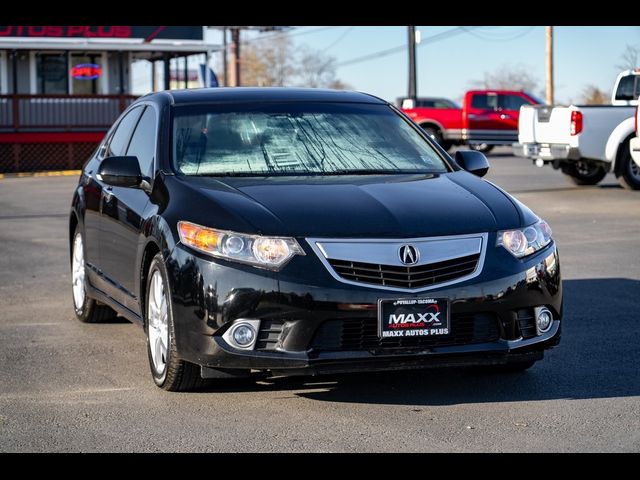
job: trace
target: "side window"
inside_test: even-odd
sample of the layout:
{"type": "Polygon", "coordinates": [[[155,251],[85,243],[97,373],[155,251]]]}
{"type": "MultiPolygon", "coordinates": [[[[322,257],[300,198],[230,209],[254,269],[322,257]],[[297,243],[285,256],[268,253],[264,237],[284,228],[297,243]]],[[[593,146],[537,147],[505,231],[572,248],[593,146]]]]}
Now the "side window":
{"type": "Polygon", "coordinates": [[[474,108],[486,110],[497,110],[498,105],[497,98],[497,94],[477,94],[473,96],[471,105],[473,109],[474,108]]]}
{"type": "Polygon", "coordinates": [[[432,108],[436,105],[434,105],[435,102],[431,100],[418,99],[417,101],[417,105],[418,107],[427,108],[432,108]]]}
{"type": "Polygon", "coordinates": [[[634,75],[627,75],[629,76],[622,77],[619,82],[615,97],[616,100],[634,100],[637,96],[637,94],[634,98],[634,87],[636,76],[634,75]]]}
{"type": "Polygon", "coordinates": [[[522,105],[527,105],[531,102],[524,97],[517,95],[499,95],[499,107],[504,110],[519,110],[522,105]]]}
{"type": "Polygon", "coordinates": [[[145,176],[152,177],[153,175],[154,160],[156,148],[156,137],[157,135],[155,110],[151,107],[147,107],[139,121],[128,148],[127,155],[136,156],[139,162],[141,171],[145,176]]]}
{"type": "Polygon", "coordinates": [[[112,136],[107,149],[107,156],[121,156],[125,155],[129,142],[130,137],[133,130],[142,111],[142,108],[137,107],[128,112],[126,116],[122,118],[117,127],[116,130],[112,136]]]}

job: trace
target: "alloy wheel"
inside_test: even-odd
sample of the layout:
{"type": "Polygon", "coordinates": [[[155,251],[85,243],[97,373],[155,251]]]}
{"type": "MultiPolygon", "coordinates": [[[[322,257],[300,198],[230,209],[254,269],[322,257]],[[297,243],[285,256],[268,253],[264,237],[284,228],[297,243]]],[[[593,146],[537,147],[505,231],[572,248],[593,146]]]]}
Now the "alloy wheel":
{"type": "Polygon", "coordinates": [[[148,296],[147,319],[148,317],[148,333],[149,347],[155,370],[159,375],[163,374],[166,368],[169,339],[168,318],[168,308],[165,288],[163,279],[159,270],[155,270],[152,275],[148,296]]]}

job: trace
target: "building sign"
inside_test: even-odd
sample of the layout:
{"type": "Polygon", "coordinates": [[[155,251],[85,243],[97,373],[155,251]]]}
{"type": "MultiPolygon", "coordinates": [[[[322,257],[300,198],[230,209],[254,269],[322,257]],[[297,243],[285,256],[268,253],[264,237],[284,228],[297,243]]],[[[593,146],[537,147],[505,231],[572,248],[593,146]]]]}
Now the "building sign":
{"type": "Polygon", "coordinates": [[[74,79],[79,80],[94,80],[98,78],[102,75],[102,68],[98,64],[88,63],[75,65],[71,69],[71,75],[74,79]]]}
{"type": "Polygon", "coordinates": [[[151,41],[155,39],[188,40],[203,40],[203,26],[198,26],[0,26],[0,38],[13,37],[52,38],[111,38],[142,39],[146,41],[151,41]]]}

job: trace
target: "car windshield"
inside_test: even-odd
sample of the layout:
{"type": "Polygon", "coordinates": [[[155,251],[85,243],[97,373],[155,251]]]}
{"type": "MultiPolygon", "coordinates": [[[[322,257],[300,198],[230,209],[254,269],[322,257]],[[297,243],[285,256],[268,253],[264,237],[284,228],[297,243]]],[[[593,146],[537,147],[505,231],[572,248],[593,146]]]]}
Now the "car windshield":
{"type": "Polygon", "coordinates": [[[407,173],[442,173],[448,170],[443,158],[408,122],[386,105],[347,103],[280,103],[255,105],[190,105],[174,107],[172,137],[173,164],[176,172],[186,175],[217,176],[261,176],[407,173]]]}

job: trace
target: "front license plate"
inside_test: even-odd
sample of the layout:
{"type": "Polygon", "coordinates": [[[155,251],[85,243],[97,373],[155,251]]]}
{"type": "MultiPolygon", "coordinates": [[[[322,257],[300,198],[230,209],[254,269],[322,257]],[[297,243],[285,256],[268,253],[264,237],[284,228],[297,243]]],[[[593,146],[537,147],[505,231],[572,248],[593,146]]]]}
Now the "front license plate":
{"type": "Polygon", "coordinates": [[[379,335],[382,339],[391,338],[441,336],[450,335],[449,309],[448,300],[440,298],[421,298],[417,299],[386,299],[378,301],[378,313],[379,335]]]}

